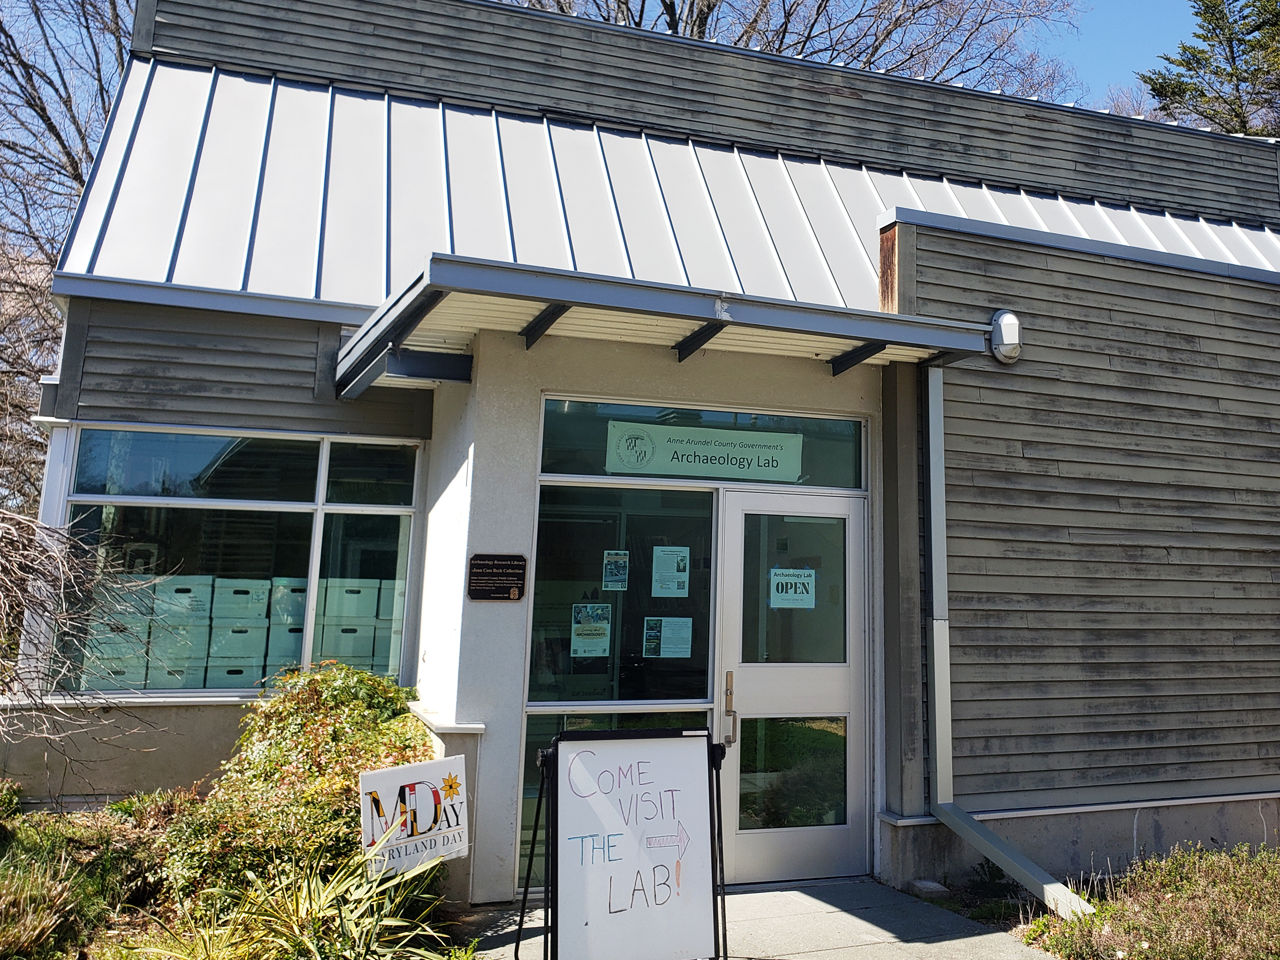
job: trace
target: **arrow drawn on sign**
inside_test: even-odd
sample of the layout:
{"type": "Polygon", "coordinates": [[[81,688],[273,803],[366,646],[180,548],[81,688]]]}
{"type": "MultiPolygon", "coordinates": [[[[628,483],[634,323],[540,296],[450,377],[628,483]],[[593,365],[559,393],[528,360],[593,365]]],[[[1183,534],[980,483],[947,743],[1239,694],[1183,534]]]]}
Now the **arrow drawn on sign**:
{"type": "Polygon", "coordinates": [[[646,838],[646,848],[656,848],[677,846],[679,850],[677,860],[683,860],[690,838],[682,824],[678,820],[678,831],[676,835],[653,836],[646,838]]]}

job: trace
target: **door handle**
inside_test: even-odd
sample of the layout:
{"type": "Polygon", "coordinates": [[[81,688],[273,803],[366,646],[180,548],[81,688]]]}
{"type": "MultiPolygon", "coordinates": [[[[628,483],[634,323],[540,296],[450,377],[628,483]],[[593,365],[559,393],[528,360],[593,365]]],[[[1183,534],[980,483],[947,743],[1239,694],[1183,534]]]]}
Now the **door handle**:
{"type": "Polygon", "coordinates": [[[726,676],[725,699],[725,718],[732,720],[731,732],[724,737],[724,743],[726,747],[733,745],[736,741],[738,736],[738,713],[733,709],[734,697],[733,681],[734,677],[733,671],[727,671],[726,676]]]}

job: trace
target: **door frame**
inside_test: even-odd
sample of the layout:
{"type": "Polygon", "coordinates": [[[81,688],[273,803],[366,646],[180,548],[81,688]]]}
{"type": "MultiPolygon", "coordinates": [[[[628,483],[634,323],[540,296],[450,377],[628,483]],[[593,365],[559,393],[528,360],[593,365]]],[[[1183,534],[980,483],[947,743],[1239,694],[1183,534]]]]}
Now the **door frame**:
{"type": "MultiPolygon", "coordinates": [[[[850,538],[851,549],[861,550],[860,574],[855,574],[853,557],[847,563],[846,595],[850,604],[858,603],[858,608],[847,611],[851,630],[845,658],[850,670],[848,752],[849,797],[858,797],[863,824],[854,823],[855,804],[851,803],[848,812],[854,842],[862,847],[853,856],[864,865],[864,875],[875,873],[874,829],[877,799],[875,738],[877,665],[874,655],[873,627],[876,621],[872,605],[875,574],[873,503],[870,490],[837,490],[828,488],[764,487],[757,485],[722,486],[717,490],[715,510],[716,557],[712,619],[713,640],[712,735],[716,743],[723,743],[732,723],[726,715],[725,671],[737,665],[740,639],[724,637],[727,591],[723,588],[731,567],[740,572],[740,563],[729,561],[726,544],[731,513],[728,502],[734,495],[811,498],[816,508],[823,499],[852,501],[851,513],[862,510],[862,536],[858,539],[850,538]],[[852,582],[855,575],[862,582],[852,582]]],[[[736,811],[722,810],[726,845],[733,843],[729,835],[738,833],[736,811]]]]}

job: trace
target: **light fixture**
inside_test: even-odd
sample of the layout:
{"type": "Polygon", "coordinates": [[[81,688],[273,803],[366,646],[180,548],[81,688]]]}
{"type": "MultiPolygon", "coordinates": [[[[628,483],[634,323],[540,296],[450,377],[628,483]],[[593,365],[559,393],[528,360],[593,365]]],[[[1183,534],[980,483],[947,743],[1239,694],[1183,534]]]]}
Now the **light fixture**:
{"type": "Polygon", "coordinates": [[[993,356],[999,361],[1006,364],[1012,364],[1020,357],[1022,346],[1020,321],[1016,314],[1008,310],[998,310],[992,318],[992,328],[990,337],[993,356]]]}

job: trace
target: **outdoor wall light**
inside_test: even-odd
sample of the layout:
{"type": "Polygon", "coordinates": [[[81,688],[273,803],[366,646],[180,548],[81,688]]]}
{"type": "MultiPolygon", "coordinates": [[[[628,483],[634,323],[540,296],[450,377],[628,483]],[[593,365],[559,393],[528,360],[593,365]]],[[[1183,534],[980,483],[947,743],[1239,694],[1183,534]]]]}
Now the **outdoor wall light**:
{"type": "Polygon", "coordinates": [[[992,318],[991,343],[992,353],[997,360],[1006,364],[1012,364],[1019,358],[1022,348],[1020,319],[1010,310],[998,310],[992,318]]]}

